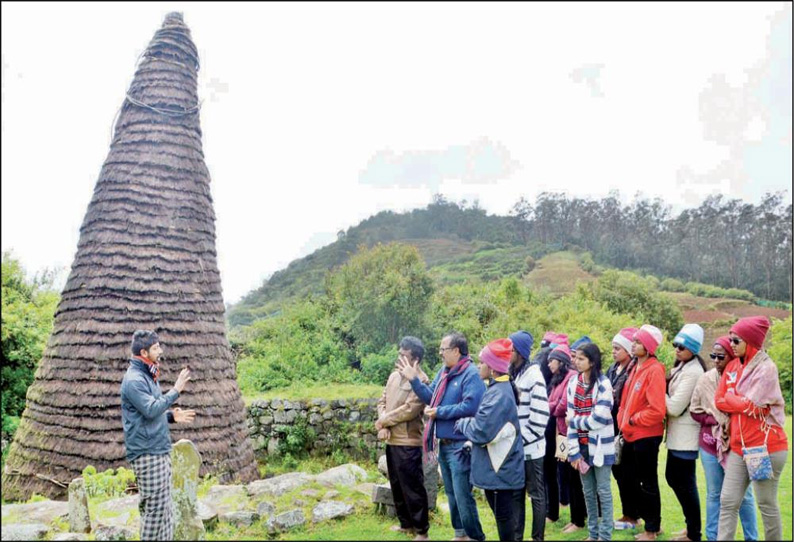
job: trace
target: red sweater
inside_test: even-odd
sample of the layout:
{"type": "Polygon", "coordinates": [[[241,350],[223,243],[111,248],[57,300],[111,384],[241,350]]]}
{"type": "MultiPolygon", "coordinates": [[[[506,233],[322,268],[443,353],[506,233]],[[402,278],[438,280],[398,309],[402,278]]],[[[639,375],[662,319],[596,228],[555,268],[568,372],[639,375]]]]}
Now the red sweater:
{"type": "MultiPolygon", "coordinates": [[[[744,365],[740,359],[736,358],[727,365],[719,382],[715,398],[715,404],[718,409],[730,415],[730,450],[742,457],[742,436],[747,447],[762,446],[766,435],[761,429],[761,419],[748,416],[743,412],[752,404],[750,400],[736,392],[736,386],[744,370],[744,365]]],[[[776,425],[772,425],[768,436],[767,445],[768,453],[772,453],[788,449],[787,440],[784,429],[776,425]]]]}
{"type": "Polygon", "coordinates": [[[636,366],[632,373],[628,378],[623,389],[620,408],[618,414],[618,426],[626,441],[631,442],[644,438],[660,436],[664,435],[664,420],[666,412],[666,402],[665,398],[666,386],[664,366],[654,357],[650,357],[640,366],[636,366]]]}

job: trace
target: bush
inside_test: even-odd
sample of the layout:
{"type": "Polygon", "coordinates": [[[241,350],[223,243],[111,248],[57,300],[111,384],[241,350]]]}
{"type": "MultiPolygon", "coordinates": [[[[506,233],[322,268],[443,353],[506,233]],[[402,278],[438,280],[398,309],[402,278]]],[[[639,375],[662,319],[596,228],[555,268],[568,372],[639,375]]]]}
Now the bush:
{"type": "Polygon", "coordinates": [[[306,456],[310,450],[317,436],[315,430],[308,424],[308,420],[304,417],[299,417],[291,424],[286,426],[283,438],[279,439],[278,452],[286,461],[288,457],[290,458],[301,458],[306,456]]]}
{"type": "Polygon", "coordinates": [[[98,473],[93,465],[87,465],[81,474],[85,481],[86,493],[88,497],[104,500],[123,496],[127,494],[127,489],[135,486],[135,476],[132,470],[120,466],[117,470],[109,469],[98,473]]]}
{"type": "Polygon", "coordinates": [[[660,289],[664,291],[673,292],[685,292],[686,288],[685,284],[681,281],[673,278],[667,278],[662,280],[660,284],[660,289]]]}
{"type": "Polygon", "coordinates": [[[767,349],[770,356],[775,362],[778,368],[780,385],[784,397],[786,401],[786,414],[792,414],[792,315],[784,320],[775,320],[770,330],[768,347],[767,349]]]}
{"type": "Polygon", "coordinates": [[[361,363],[361,370],[363,378],[368,382],[385,385],[389,377],[395,366],[395,362],[398,356],[397,346],[386,346],[381,352],[368,354],[363,357],[361,363]]]}
{"type": "Polygon", "coordinates": [[[694,282],[688,282],[686,285],[686,291],[695,296],[714,298],[731,298],[754,302],[756,298],[755,295],[748,291],[734,288],[726,289],[711,285],[694,282]]]}
{"type": "Polygon", "coordinates": [[[524,274],[528,274],[529,273],[536,267],[536,260],[531,256],[527,256],[524,261],[524,274]]]}
{"type": "Polygon", "coordinates": [[[677,333],[683,325],[683,314],[675,302],[668,296],[652,289],[645,279],[631,272],[612,270],[606,270],[598,280],[591,283],[590,288],[594,299],[604,304],[613,312],[631,315],[645,323],[654,325],[671,334],[677,333]]]}

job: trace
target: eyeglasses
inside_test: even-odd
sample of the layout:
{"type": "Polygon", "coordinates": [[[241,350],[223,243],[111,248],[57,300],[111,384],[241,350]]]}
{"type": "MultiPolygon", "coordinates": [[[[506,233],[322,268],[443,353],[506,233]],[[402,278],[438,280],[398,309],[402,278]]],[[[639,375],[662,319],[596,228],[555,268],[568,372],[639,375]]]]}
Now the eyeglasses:
{"type": "Polygon", "coordinates": [[[735,345],[741,344],[740,343],[744,341],[740,338],[736,337],[733,337],[729,340],[735,345]]]}
{"type": "Polygon", "coordinates": [[[440,347],[439,349],[439,353],[443,353],[444,351],[453,349],[455,347],[440,347]]]}
{"type": "Polygon", "coordinates": [[[713,353],[709,355],[712,360],[716,360],[719,359],[720,361],[725,360],[726,356],[725,354],[715,354],[713,353]]]}
{"type": "Polygon", "coordinates": [[[673,345],[675,349],[679,351],[683,351],[686,350],[686,347],[680,344],[676,344],[674,343],[673,345]]]}

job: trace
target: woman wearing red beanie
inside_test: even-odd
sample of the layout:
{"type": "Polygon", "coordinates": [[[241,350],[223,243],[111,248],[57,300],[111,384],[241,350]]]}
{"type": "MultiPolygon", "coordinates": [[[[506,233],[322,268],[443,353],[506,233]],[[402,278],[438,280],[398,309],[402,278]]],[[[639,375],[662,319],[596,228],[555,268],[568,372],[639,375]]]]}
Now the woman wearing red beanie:
{"type": "Polygon", "coordinates": [[[730,415],[730,452],[726,460],[725,475],[720,499],[721,507],[717,538],[721,540],[733,540],[736,532],[738,512],[747,487],[751,483],[761,514],[766,540],[782,540],[782,524],[777,495],[780,474],[786,462],[788,449],[787,437],[783,428],[784,418],[784,401],[780,386],[777,367],[762,348],[770,323],[765,316],[741,318],[730,330],[733,353],[737,356],[725,369],[719,383],[714,401],[718,409],[730,415]],[[766,445],[772,465],[771,479],[751,481],[748,469],[743,459],[745,449],[766,445]]]}

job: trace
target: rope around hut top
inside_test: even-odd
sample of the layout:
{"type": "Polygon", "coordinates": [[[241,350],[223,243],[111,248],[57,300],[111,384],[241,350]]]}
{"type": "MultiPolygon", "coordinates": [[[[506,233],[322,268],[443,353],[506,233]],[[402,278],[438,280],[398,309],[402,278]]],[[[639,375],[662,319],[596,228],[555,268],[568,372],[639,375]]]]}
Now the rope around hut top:
{"type": "Polygon", "coordinates": [[[163,115],[171,117],[179,117],[195,113],[200,110],[203,100],[201,101],[195,106],[178,111],[160,108],[142,102],[133,98],[128,94],[126,94],[126,98],[130,103],[139,107],[146,108],[163,115]]]}

